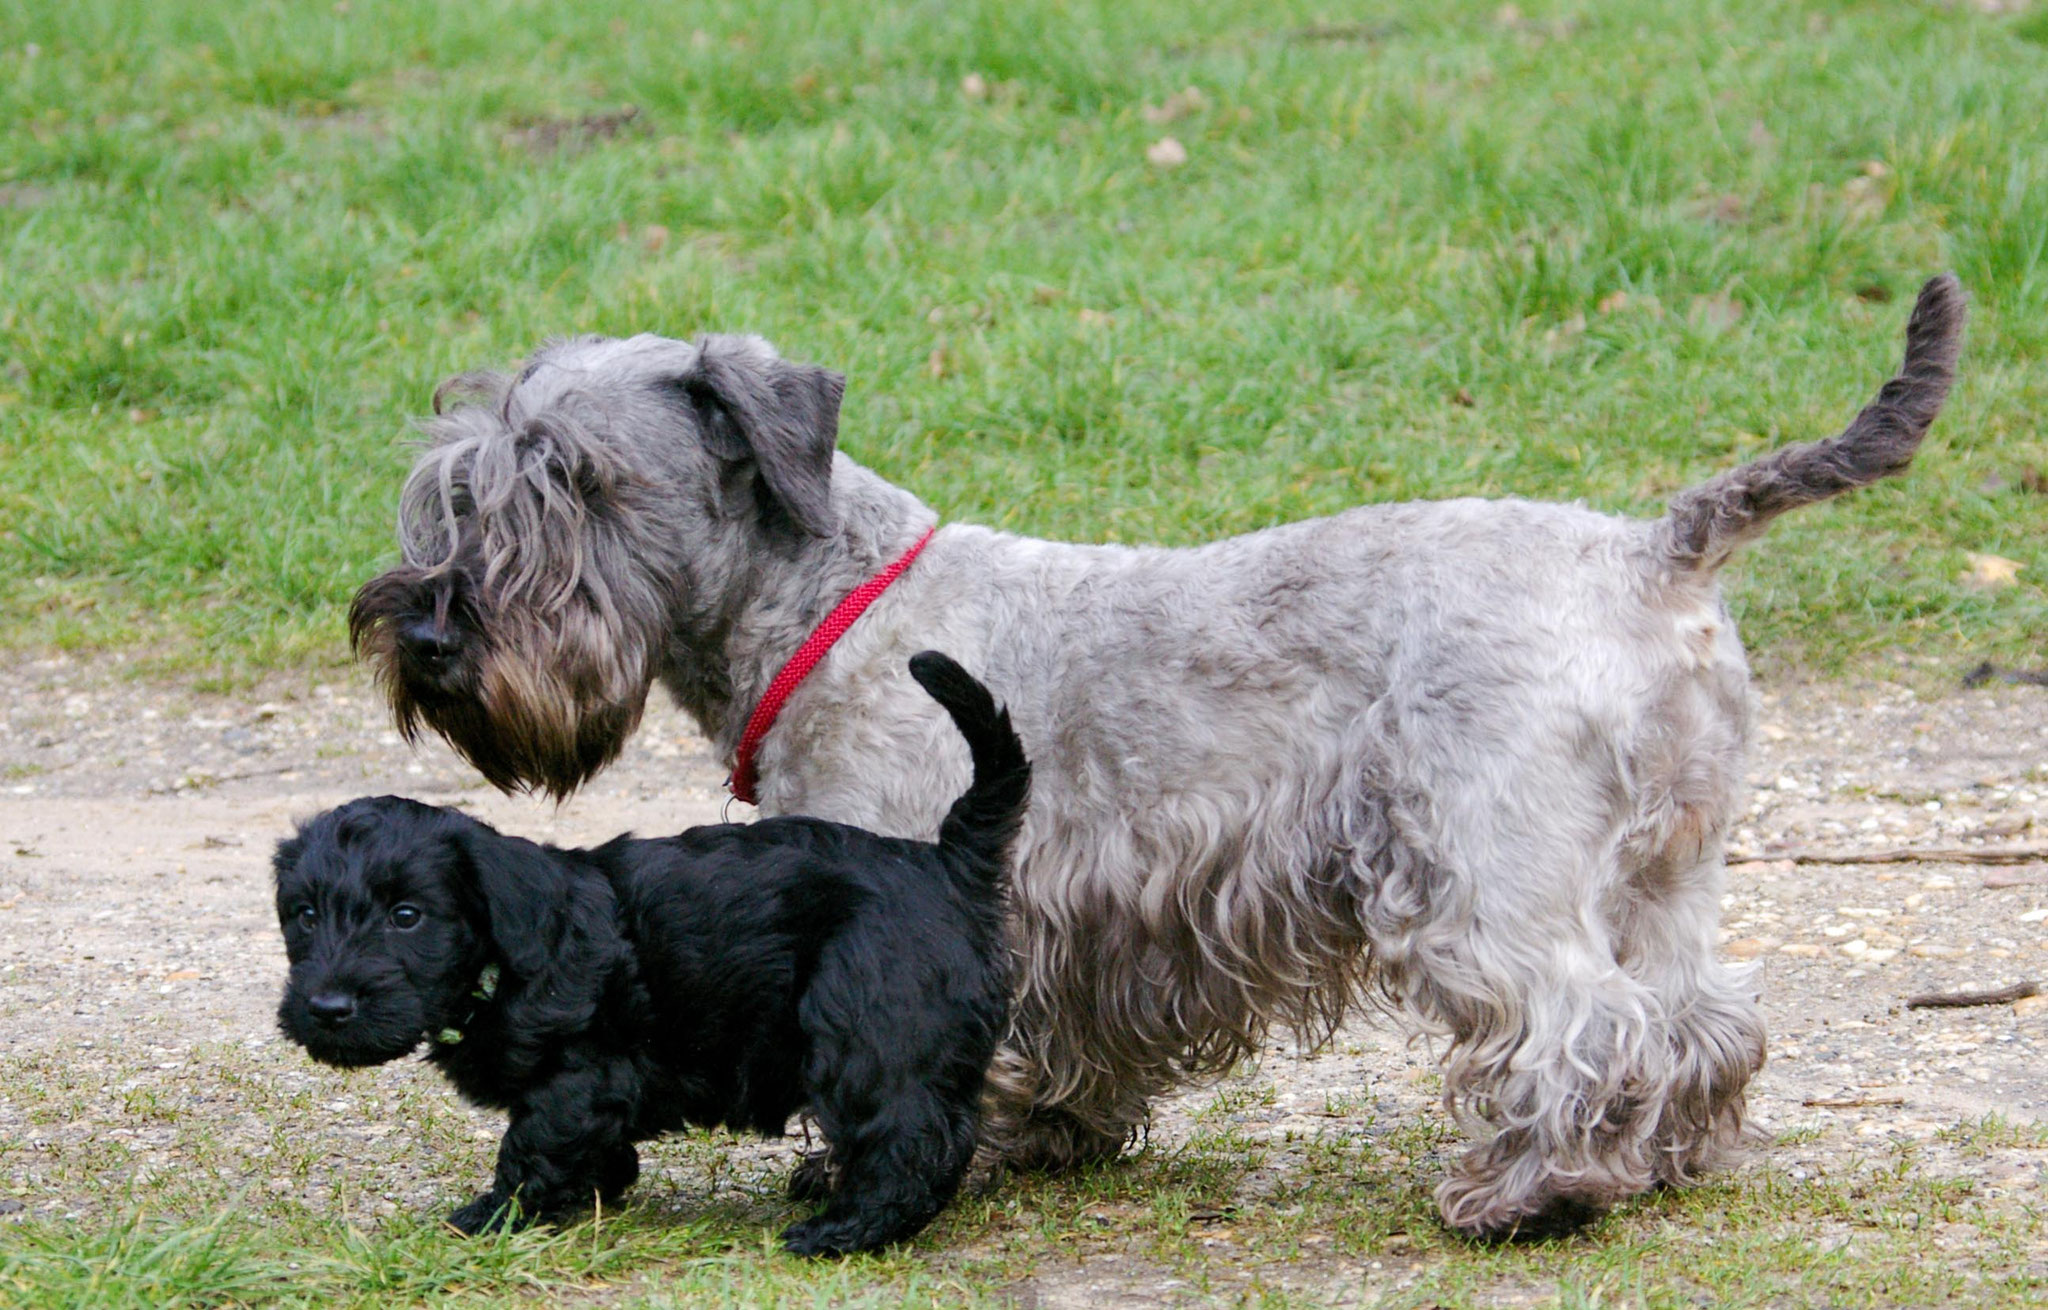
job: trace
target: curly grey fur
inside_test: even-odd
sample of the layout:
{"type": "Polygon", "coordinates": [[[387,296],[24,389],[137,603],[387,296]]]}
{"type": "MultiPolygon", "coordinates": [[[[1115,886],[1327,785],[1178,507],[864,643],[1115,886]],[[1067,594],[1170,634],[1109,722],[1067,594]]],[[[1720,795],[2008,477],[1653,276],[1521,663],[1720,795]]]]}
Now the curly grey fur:
{"type": "MultiPolygon", "coordinates": [[[[964,525],[945,527],[791,698],[759,754],[763,810],[817,815],[900,835],[929,836],[969,773],[957,736],[902,671],[910,651],[941,646],[978,669],[1009,706],[1037,770],[1012,892],[1019,984],[1015,1028],[993,1071],[995,1145],[1015,1162],[1058,1165],[1118,1150],[1161,1090],[1239,1062],[1276,1022],[1321,1038],[1363,1000],[1446,1036],[1445,1102],[1486,1139],[1438,1190],[1443,1217],[1461,1231],[1499,1235],[1697,1175],[1735,1140],[1764,1039],[1748,975],[1714,959],[1724,833],[1737,808],[1750,715],[1745,658],[1718,594],[1713,569],[1774,514],[1899,468],[1935,412],[1952,368],[1962,302],[1952,280],[1936,280],[1915,316],[1906,372],[1838,438],[1722,474],[1649,523],[1518,500],[1376,505],[1187,550],[1055,544],[964,525]]],[[[935,517],[920,501],[839,455],[818,459],[819,405],[838,393],[749,338],[685,343],[642,337],[552,345],[520,377],[441,419],[404,502],[408,568],[437,567],[440,590],[485,599],[461,635],[463,671],[418,688],[398,634],[443,603],[432,587],[372,581],[355,617],[401,708],[441,697],[425,718],[516,784],[571,788],[618,748],[649,682],[662,681],[729,760],[751,708],[782,663],[838,599],[916,539],[935,517]],[[519,450],[529,431],[592,475],[539,477],[519,450]],[[602,671],[578,682],[534,665],[541,648],[561,666],[602,671]],[[534,689],[463,701],[468,685],[534,689]]]]}

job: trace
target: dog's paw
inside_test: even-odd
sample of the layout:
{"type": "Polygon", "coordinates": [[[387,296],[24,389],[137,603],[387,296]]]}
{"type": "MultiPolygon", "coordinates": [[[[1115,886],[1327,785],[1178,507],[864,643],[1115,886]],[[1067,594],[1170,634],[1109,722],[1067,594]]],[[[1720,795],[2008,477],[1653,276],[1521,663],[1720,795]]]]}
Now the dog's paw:
{"type": "Polygon", "coordinates": [[[500,1230],[515,1231],[532,1221],[521,1213],[515,1203],[494,1189],[481,1195],[448,1216],[448,1225],[467,1237],[500,1230]]]}
{"type": "Polygon", "coordinates": [[[641,1169],[637,1149],[630,1143],[623,1143],[607,1151],[597,1186],[598,1197],[607,1202],[615,1201],[637,1181],[641,1169]]]}
{"type": "Polygon", "coordinates": [[[1510,1207],[1497,1203],[1482,1205],[1480,1190],[1456,1175],[1438,1188],[1439,1207],[1447,1227],[1468,1239],[1485,1245],[1541,1243],[1568,1237],[1599,1221],[1607,1208],[1578,1198],[1552,1195],[1510,1207]]]}
{"type": "Polygon", "coordinates": [[[822,1216],[789,1225],[781,1235],[784,1248],[792,1254],[807,1257],[838,1257],[887,1245],[887,1240],[867,1231],[865,1226],[845,1219],[831,1219],[822,1216]]]}

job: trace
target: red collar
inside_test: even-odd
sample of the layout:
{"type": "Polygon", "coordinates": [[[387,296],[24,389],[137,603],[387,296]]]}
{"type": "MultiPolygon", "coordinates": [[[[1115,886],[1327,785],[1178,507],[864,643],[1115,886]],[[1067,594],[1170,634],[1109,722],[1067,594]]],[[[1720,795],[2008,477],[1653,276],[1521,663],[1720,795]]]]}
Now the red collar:
{"type": "Polygon", "coordinates": [[[810,635],[773,680],[748,721],[736,753],[733,771],[726,782],[735,798],[749,804],[757,804],[755,753],[791,694],[868,607],[911,565],[937,530],[932,527],[891,564],[848,594],[810,635]]]}

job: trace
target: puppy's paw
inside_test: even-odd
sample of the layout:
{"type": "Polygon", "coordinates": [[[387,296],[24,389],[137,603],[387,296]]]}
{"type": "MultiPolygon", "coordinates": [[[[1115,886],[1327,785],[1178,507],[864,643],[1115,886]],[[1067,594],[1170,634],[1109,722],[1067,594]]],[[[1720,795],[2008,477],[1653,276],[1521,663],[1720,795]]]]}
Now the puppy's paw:
{"type": "Polygon", "coordinates": [[[480,1195],[469,1203],[450,1214],[446,1222],[466,1237],[502,1230],[515,1231],[528,1225],[532,1221],[521,1212],[511,1199],[494,1189],[480,1195]]]}
{"type": "Polygon", "coordinates": [[[792,1254],[807,1257],[837,1257],[886,1245],[886,1240],[866,1231],[864,1226],[844,1219],[829,1219],[822,1216],[789,1225],[781,1235],[784,1248],[792,1254]]]}
{"type": "Polygon", "coordinates": [[[616,1200],[638,1180],[640,1164],[636,1148],[630,1143],[623,1143],[607,1151],[597,1186],[597,1192],[601,1199],[608,1203],[616,1200]]]}

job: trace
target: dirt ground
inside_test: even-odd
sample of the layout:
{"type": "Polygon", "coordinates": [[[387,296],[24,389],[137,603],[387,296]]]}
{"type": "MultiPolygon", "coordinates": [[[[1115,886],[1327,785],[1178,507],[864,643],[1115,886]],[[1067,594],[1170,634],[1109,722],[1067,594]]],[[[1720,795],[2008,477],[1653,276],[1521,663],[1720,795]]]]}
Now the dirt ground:
{"type": "MultiPolygon", "coordinates": [[[[365,683],[350,673],[225,697],[128,679],[119,665],[56,659],[0,665],[0,1062],[0,1213],[82,1214],[94,1206],[60,1161],[92,1142],[121,1142],[126,1163],[144,1174],[178,1169],[186,1128],[151,1106],[180,1095],[219,1107],[211,1131],[245,1144],[250,1185],[265,1186],[263,1161],[284,1151],[256,1086],[308,1108],[304,1132],[342,1134],[392,1171],[361,1195],[318,1168],[283,1185],[387,1214],[445,1200],[445,1182],[405,1172],[413,1073],[380,1070],[377,1082],[336,1084],[278,1038],[271,1018],[284,961],[268,894],[268,850],[296,819],[353,796],[392,791],[453,805],[526,836],[565,843],[664,831],[720,817],[722,774],[684,716],[657,709],[619,763],[563,807],[495,794],[438,743],[406,747],[365,683]],[[210,1067],[230,1049],[245,1057],[234,1086],[207,1090],[210,1067]],[[71,1100],[35,1080],[63,1080],[71,1100]]],[[[1920,1168],[1974,1180],[1976,1197],[2048,1205],[2048,1151],[1957,1149],[1940,1130],[1990,1114],[2032,1123],[2048,1115],[2048,997],[1968,1009],[1906,1009],[1908,995],[2048,980],[2048,861],[1996,866],[1938,858],[1890,865],[1793,862],[1785,852],[2048,846],[2048,688],[2002,685],[1925,700],[1895,685],[1764,684],[1749,815],[1740,826],[1725,915],[1725,952],[1758,961],[1771,1035],[1769,1064],[1752,1089],[1770,1166],[1792,1173],[1909,1140],[1920,1168]]],[[[1419,1111],[1432,1100],[1427,1051],[1370,1026],[1309,1057],[1279,1042],[1256,1074],[1276,1093],[1239,1116],[1248,1130],[1278,1136],[1307,1121],[1327,1129],[1334,1094],[1364,1091],[1378,1117],[1419,1111]]],[[[1135,1293],[1129,1274],[1082,1264],[1041,1289],[1040,1305],[1135,1293]]],[[[1161,1105],[1151,1140],[1170,1143],[1211,1091],[1161,1105]]],[[[488,1116],[468,1115],[480,1180],[496,1133],[488,1116]]],[[[1375,1263],[1331,1273],[1367,1285],[1396,1273],[1375,1263]]],[[[758,1147],[762,1167],[786,1167],[788,1146],[758,1147]]]]}

